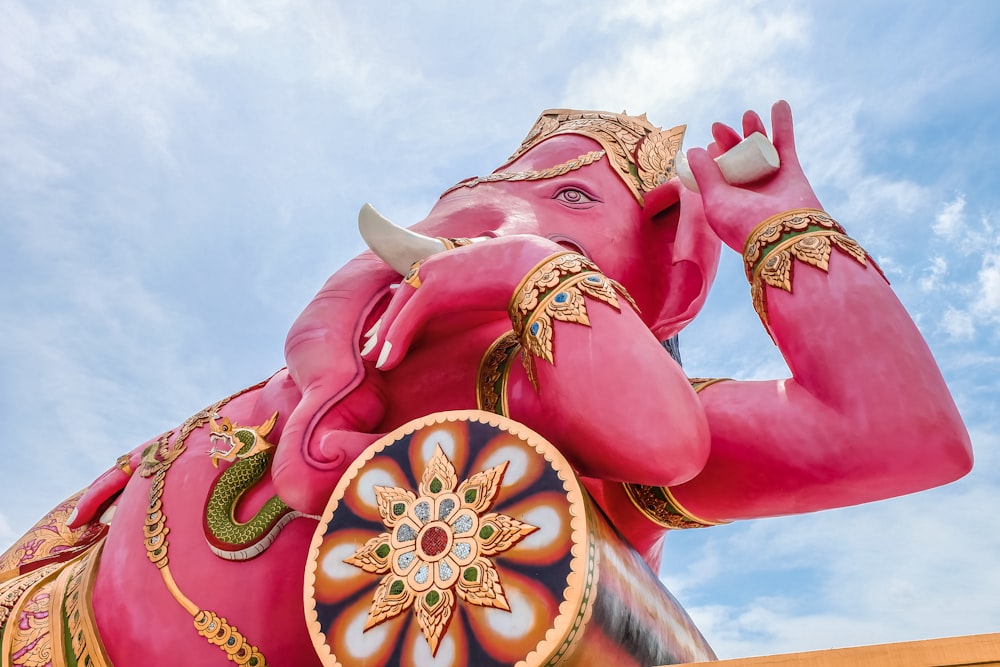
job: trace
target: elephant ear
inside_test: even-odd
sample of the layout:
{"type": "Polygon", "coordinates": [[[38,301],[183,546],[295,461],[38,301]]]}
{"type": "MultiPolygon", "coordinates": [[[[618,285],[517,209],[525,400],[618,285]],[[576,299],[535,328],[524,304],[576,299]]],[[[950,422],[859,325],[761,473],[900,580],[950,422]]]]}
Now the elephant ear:
{"type": "Polygon", "coordinates": [[[674,179],[649,191],[644,198],[644,215],[646,223],[658,227],[672,226],[663,229],[668,245],[668,250],[654,289],[660,291],[655,302],[662,305],[647,324],[658,340],[665,341],[676,334],[694,319],[704,305],[718,268],[722,243],[706,221],[699,196],[686,190],[674,179]],[[679,205],[679,214],[670,209],[679,205]]]}

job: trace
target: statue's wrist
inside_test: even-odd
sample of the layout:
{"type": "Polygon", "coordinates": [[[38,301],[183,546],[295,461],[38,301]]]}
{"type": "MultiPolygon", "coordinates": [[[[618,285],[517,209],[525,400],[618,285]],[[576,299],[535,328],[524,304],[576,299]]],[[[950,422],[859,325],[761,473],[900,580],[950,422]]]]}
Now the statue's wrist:
{"type": "Polygon", "coordinates": [[[856,241],[847,235],[843,227],[824,211],[813,208],[800,208],[773,215],[755,227],[746,240],[743,251],[745,273],[750,284],[753,305],[766,329],[770,332],[766,290],[768,286],[781,289],[789,293],[793,292],[793,269],[796,260],[814,267],[824,272],[828,271],[831,252],[835,249],[866,267],[870,261],[881,274],[874,261],[856,241]]]}

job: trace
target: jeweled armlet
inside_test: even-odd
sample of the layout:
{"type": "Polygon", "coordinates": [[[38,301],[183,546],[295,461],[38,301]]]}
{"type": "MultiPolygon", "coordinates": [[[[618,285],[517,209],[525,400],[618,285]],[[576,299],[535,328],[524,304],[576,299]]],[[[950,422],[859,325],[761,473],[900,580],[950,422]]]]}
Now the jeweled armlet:
{"type": "Polygon", "coordinates": [[[875,262],[855,240],[849,237],[841,226],[831,217],[821,210],[805,208],[789,211],[770,217],[755,228],[749,236],[744,247],[744,263],[746,275],[750,284],[753,305],[766,329],[770,332],[767,308],[766,285],[791,293],[793,288],[793,273],[794,259],[828,272],[831,252],[834,248],[864,266],[871,263],[883,278],[885,277],[875,262]]]}
{"type": "Polygon", "coordinates": [[[526,372],[534,387],[538,388],[534,357],[553,363],[553,321],[559,321],[590,325],[586,302],[587,297],[601,301],[620,311],[618,296],[623,296],[637,312],[638,308],[623,286],[599,272],[597,266],[581,254],[566,252],[546,258],[527,274],[515,290],[509,305],[509,313],[515,335],[523,348],[522,359],[526,372]]]}

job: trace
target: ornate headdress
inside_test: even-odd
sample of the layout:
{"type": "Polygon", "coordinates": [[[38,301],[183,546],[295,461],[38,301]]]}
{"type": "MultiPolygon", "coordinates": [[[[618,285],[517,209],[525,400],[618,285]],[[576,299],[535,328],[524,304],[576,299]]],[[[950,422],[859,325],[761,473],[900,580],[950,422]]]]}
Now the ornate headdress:
{"type": "Polygon", "coordinates": [[[521,145],[508,160],[507,165],[544,140],[560,134],[579,134],[598,141],[604,149],[616,173],[642,204],[644,194],[675,176],[674,159],[681,147],[686,126],[681,125],[665,131],[650,124],[645,115],[635,116],[605,112],[552,109],[542,113],[521,145]]]}

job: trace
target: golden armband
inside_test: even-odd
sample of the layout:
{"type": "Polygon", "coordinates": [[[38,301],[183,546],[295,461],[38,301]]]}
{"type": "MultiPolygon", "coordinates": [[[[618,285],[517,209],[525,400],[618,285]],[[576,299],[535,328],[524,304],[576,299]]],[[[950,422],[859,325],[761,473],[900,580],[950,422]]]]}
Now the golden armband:
{"type": "Polygon", "coordinates": [[[585,297],[596,299],[620,310],[618,295],[623,297],[638,311],[636,304],[620,284],[600,273],[596,265],[585,257],[574,252],[564,252],[546,258],[527,274],[515,290],[509,305],[509,313],[514,332],[523,347],[522,358],[528,377],[537,390],[537,378],[534,365],[534,356],[553,363],[553,320],[590,326],[585,297]]]}
{"type": "Polygon", "coordinates": [[[798,260],[826,272],[833,247],[865,267],[870,262],[884,279],[883,274],[874,261],[856,241],[849,237],[841,226],[822,210],[804,208],[787,211],[769,218],[756,227],[747,239],[744,249],[744,262],[747,279],[750,283],[753,306],[765,327],[770,333],[765,286],[777,287],[791,293],[793,277],[793,260],[798,260]]]}
{"type": "Polygon", "coordinates": [[[477,379],[477,409],[509,417],[509,409],[507,397],[507,389],[510,371],[513,365],[515,356],[522,347],[515,332],[506,332],[493,342],[481,359],[477,379]]]}

